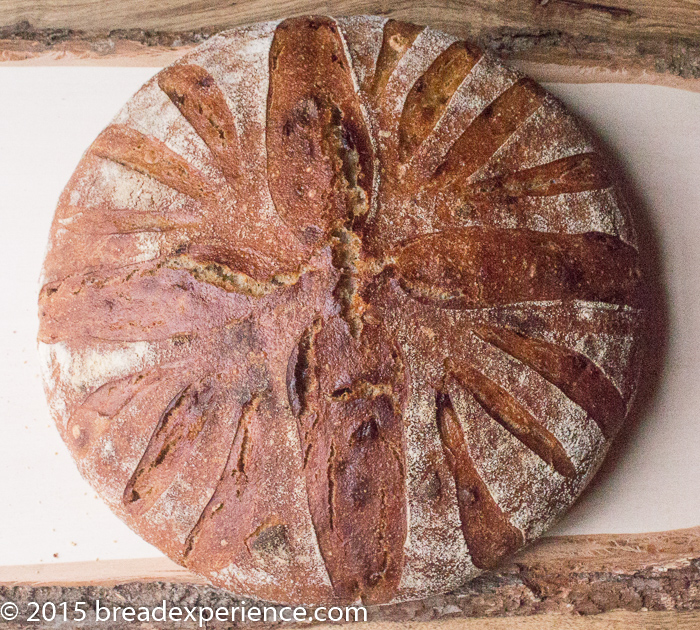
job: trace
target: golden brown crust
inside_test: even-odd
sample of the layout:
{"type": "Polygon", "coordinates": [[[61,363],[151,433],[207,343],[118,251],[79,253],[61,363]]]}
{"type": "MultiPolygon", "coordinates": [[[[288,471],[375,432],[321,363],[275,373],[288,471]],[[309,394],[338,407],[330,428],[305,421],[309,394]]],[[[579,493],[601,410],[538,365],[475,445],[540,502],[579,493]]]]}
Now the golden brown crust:
{"type": "Polygon", "coordinates": [[[380,98],[394,70],[401,59],[424,28],[420,26],[391,19],[384,24],[381,48],[377,59],[372,78],[372,83],[367,91],[373,99],[380,98]]]}
{"type": "Polygon", "coordinates": [[[440,391],[436,397],[436,420],[447,463],[454,478],[459,506],[463,532],[475,566],[484,569],[494,568],[500,560],[513,553],[524,544],[522,532],[512,525],[490,494],[488,489],[476,470],[465,441],[464,434],[448,394],[440,391]]]}
{"type": "Polygon", "coordinates": [[[267,128],[266,133],[269,185],[276,209],[299,239],[311,245],[326,240],[331,227],[345,224],[348,214],[361,215],[367,213],[373,178],[373,156],[368,132],[360,106],[359,95],[355,92],[350,63],[346,57],[341,36],[334,21],[329,18],[299,18],[285,21],[277,28],[270,52],[270,83],[267,106],[267,128]]]}
{"type": "Polygon", "coordinates": [[[116,513],[145,538],[213,583],[245,595],[286,602],[322,603],[360,600],[375,603],[419,597],[456,587],[542,533],[575,499],[599,464],[630,406],[638,370],[639,268],[633,230],[603,162],[576,123],[544,90],[468,44],[427,28],[379,18],[310,16],[241,28],[217,36],[146,84],[90,147],[62,195],[53,225],[40,299],[40,334],[47,388],[59,429],[83,473],[116,513]]]}
{"type": "Polygon", "coordinates": [[[399,131],[399,152],[402,160],[409,159],[435,126],[447,108],[451,98],[481,55],[481,51],[469,43],[460,41],[453,44],[438,56],[421,78],[415,82],[407,96],[401,116],[399,131]]]}
{"type": "Polygon", "coordinates": [[[297,412],[311,514],[320,548],[336,594],[343,600],[351,601],[360,597],[368,603],[388,601],[396,591],[401,574],[406,527],[404,439],[401,413],[405,397],[405,376],[401,357],[379,324],[367,317],[358,339],[353,338],[347,325],[339,316],[322,323],[318,321],[300,341],[302,348],[295,354],[292,372],[298,373],[301,360],[314,377],[303,375],[296,382],[298,392],[295,398],[304,402],[297,412]]]}
{"type": "Polygon", "coordinates": [[[210,149],[225,177],[230,181],[234,181],[241,174],[240,163],[242,159],[234,120],[223,95],[212,76],[202,67],[195,65],[184,64],[167,68],[157,76],[159,86],[175,105],[210,149]]]}

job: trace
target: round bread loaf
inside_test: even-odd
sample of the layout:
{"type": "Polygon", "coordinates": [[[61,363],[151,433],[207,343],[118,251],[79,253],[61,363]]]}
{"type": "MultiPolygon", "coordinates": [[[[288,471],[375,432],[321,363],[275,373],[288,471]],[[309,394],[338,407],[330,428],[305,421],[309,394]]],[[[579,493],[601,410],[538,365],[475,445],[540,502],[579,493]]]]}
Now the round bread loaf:
{"type": "Polygon", "coordinates": [[[638,255],[628,214],[600,157],[578,123],[543,89],[474,46],[429,28],[376,17],[333,18],[314,16],[264,23],[221,33],[152,78],[90,146],[61,197],[51,232],[40,299],[40,340],[48,395],[58,428],[82,472],[118,517],[176,561],[237,594],[274,601],[313,604],[357,601],[377,603],[418,598],[454,589],[540,535],[574,500],[594,473],[627,413],[636,384],[640,317],[638,255]]]}

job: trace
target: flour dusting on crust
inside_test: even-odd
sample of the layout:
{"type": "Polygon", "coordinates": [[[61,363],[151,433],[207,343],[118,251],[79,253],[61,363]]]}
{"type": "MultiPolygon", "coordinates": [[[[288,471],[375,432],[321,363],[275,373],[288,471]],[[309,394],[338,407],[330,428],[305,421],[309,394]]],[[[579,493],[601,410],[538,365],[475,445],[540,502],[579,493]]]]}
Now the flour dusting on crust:
{"type": "Polygon", "coordinates": [[[121,519],[174,560],[241,596],[305,604],[404,601],[454,590],[551,526],[577,497],[597,469],[633,398],[640,365],[639,333],[645,312],[638,301],[639,264],[630,212],[585,131],[560,103],[494,57],[439,31],[372,16],[333,18],[312,16],[246,26],[218,34],[143,85],[87,151],[59,200],[42,274],[40,348],[45,387],[57,425],[83,475],[121,519]]]}

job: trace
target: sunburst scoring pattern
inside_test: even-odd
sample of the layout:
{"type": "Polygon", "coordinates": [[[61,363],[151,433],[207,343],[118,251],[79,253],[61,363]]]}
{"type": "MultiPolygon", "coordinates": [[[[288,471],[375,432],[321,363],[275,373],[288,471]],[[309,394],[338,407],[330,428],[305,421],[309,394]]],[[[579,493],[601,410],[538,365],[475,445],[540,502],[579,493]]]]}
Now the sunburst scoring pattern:
{"type": "Polygon", "coordinates": [[[57,423],[82,472],[127,524],[184,565],[241,594],[306,603],[361,599],[369,604],[416,597],[456,587],[537,536],[573,501],[595,470],[626,414],[634,389],[640,308],[638,256],[633,231],[600,156],[568,114],[544,90],[465,42],[426,28],[386,19],[305,17],[224,32],[150,80],[91,146],[61,198],[55,219],[40,300],[40,339],[57,423]]]}

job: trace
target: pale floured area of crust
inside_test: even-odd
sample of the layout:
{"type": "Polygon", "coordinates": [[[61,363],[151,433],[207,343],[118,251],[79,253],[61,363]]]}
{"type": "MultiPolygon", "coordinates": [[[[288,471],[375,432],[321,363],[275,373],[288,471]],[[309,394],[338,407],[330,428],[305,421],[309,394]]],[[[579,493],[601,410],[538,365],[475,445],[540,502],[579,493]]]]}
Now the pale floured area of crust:
{"type": "Polygon", "coordinates": [[[44,380],[55,422],[62,432],[65,428],[77,404],[81,404],[88,394],[104,384],[155,364],[157,358],[153,345],[147,342],[99,343],[91,347],[73,348],[67,343],[61,342],[50,344],[39,342],[38,346],[44,380]]]}
{"type": "Polygon", "coordinates": [[[145,217],[162,216],[165,221],[174,220],[174,225],[185,216],[191,221],[198,213],[192,199],[162,184],[156,180],[111,160],[88,154],[83,159],[85,167],[78,170],[71,183],[70,189],[65,192],[56,214],[54,231],[48,251],[44,282],[51,282],[69,275],[105,267],[106,261],[114,261],[113,266],[123,266],[142,263],[160,256],[167,248],[170,240],[179,238],[179,230],[159,231],[155,229],[121,233],[116,226],[123,216],[127,216],[134,220],[141,216],[145,217]],[[99,227],[93,231],[91,225],[107,224],[110,220],[114,222],[114,228],[99,227]],[[60,266],[60,277],[55,274],[60,266]]]}
{"type": "MultiPolygon", "coordinates": [[[[559,194],[550,196],[534,196],[522,198],[519,203],[527,208],[521,221],[503,211],[504,218],[502,224],[494,223],[497,227],[512,228],[520,227],[538,231],[576,234],[594,231],[619,236],[621,217],[615,193],[611,188],[559,194]]],[[[494,216],[500,216],[499,208],[494,208],[494,216]]]]}
{"type": "MultiPolygon", "coordinates": [[[[243,569],[234,564],[230,564],[229,566],[212,574],[214,580],[230,584],[234,584],[241,583],[245,585],[240,593],[242,596],[254,597],[256,587],[271,586],[275,584],[275,579],[270,573],[264,570],[247,568],[243,569]],[[246,592],[246,587],[252,589],[246,592]]],[[[235,592],[239,593],[238,587],[235,592]]]]}
{"type": "Polygon", "coordinates": [[[605,373],[625,399],[629,400],[636,385],[635,379],[630,378],[630,367],[632,356],[635,351],[635,338],[631,331],[628,335],[599,333],[586,335],[576,339],[572,338],[565,339],[565,343],[572,345],[574,350],[586,356],[599,366],[605,366],[605,373]]]}
{"type": "Polygon", "coordinates": [[[514,304],[504,308],[483,309],[479,312],[456,312],[452,315],[456,325],[468,327],[480,322],[516,326],[521,322],[538,321],[537,330],[529,332],[531,336],[580,353],[597,365],[627,400],[636,384],[630,369],[636,351],[635,336],[642,313],[634,308],[597,302],[574,300],[566,303],[549,301],[514,304]]]}
{"type": "Polygon", "coordinates": [[[605,448],[594,449],[587,454],[588,458],[579,460],[577,471],[583,474],[570,481],[558,473],[499,424],[490,418],[474,399],[460,388],[455,388],[450,392],[455,410],[464,430],[465,440],[477,471],[494,499],[513,525],[522,531],[526,541],[535,539],[548,529],[573,502],[584,487],[604,455],[605,448]]]}
{"type": "Polygon", "coordinates": [[[469,337],[470,346],[468,350],[471,364],[510,394],[546,429],[561,443],[579,474],[583,473],[587,464],[603,446],[604,436],[595,421],[577,404],[571,400],[560,390],[530,368],[498,348],[480,339],[473,332],[469,337]]]}
{"type": "Polygon", "coordinates": [[[50,367],[58,367],[60,379],[76,390],[87,391],[94,389],[108,382],[144,369],[153,365],[157,359],[153,343],[142,341],[106,345],[98,344],[79,350],[72,350],[64,341],[53,344],[41,344],[47,348],[41,352],[47,355],[50,367]]]}
{"type": "Polygon", "coordinates": [[[143,232],[145,233],[139,233],[135,235],[135,239],[139,248],[141,251],[142,258],[136,262],[141,262],[154,259],[154,258],[158,257],[161,251],[160,240],[156,234],[143,232]]]}
{"type": "MultiPolygon", "coordinates": [[[[144,436],[133,436],[129,450],[122,449],[118,450],[113,438],[108,435],[100,439],[97,449],[94,452],[93,456],[79,462],[79,468],[82,475],[99,493],[101,497],[113,512],[117,513],[122,519],[127,519],[124,509],[122,498],[127,481],[136,468],[140,459],[148,444],[148,438],[144,436]]],[[[128,425],[122,425],[121,429],[133,435],[133,429],[128,425]]]]}
{"type": "MultiPolygon", "coordinates": [[[[111,160],[95,157],[95,168],[89,169],[72,183],[67,206],[89,210],[110,207],[116,212],[127,209],[138,212],[155,212],[182,211],[193,202],[188,196],[169,187],[150,177],[111,160]]],[[[67,217],[58,223],[71,220],[67,217]]]]}
{"type": "Polygon", "coordinates": [[[435,367],[431,368],[409,340],[409,333],[399,331],[399,341],[406,361],[411,367],[411,374],[408,403],[404,415],[404,426],[406,445],[406,486],[408,510],[408,530],[404,548],[405,560],[399,588],[399,599],[406,599],[424,597],[431,593],[453,590],[480,572],[472,563],[462,532],[454,482],[451,476],[442,479],[443,486],[441,492],[443,504],[437,510],[426,497],[426,485],[430,480],[431,460],[443,458],[442,446],[437,429],[434,391],[425,384],[436,380],[438,374],[435,367]]]}
{"type": "Polygon", "coordinates": [[[198,468],[205,469],[211,466],[206,452],[202,453],[200,449],[196,449],[181,471],[176,474],[171,484],[148,512],[148,521],[157,528],[165,530],[170,528],[174,530],[174,535],[180,545],[185,545],[187,536],[197,521],[208,500],[208,494],[201,494],[198,502],[188,502],[182,500],[183,495],[191,492],[193,486],[192,482],[196,477],[198,468]],[[196,460],[198,466],[192,466],[196,460]]]}
{"type": "Polygon", "coordinates": [[[388,18],[376,16],[350,16],[337,19],[351,58],[353,70],[359,86],[364,86],[372,80],[383,39],[383,30],[388,18]]]}
{"type": "Polygon", "coordinates": [[[523,170],[552,162],[559,159],[583,153],[593,152],[594,148],[590,141],[583,133],[578,122],[551,96],[547,96],[541,106],[522,122],[514,132],[498,149],[485,164],[469,177],[470,183],[505,174],[514,170],[523,170]],[[517,163],[517,169],[512,168],[513,163],[517,163]]]}
{"type": "MultiPolygon", "coordinates": [[[[238,133],[244,135],[258,128],[264,128],[266,124],[267,95],[269,83],[269,53],[275,29],[279,22],[271,21],[245,28],[224,32],[208,41],[186,58],[186,62],[202,66],[210,73],[223,93],[235,121],[238,133]]],[[[254,147],[265,155],[264,142],[254,147]]],[[[246,155],[246,162],[250,156],[246,155]]]]}
{"type": "Polygon", "coordinates": [[[60,371],[60,361],[54,357],[57,349],[59,355],[66,352],[63,344],[55,349],[56,344],[49,344],[38,341],[37,346],[42,376],[46,393],[50,400],[50,410],[53,418],[58,426],[64,426],[68,420],[68,411],[67,400],[59,379],[60,371]]]}
{"type": "MultiPolygon", "coordinates": [[[[514,208],[504,203],[494,203],[488,214],[482,213],[475,215],[468,199],[464,201],[453,200],[453,209],[450,220],[450,225],[456,227],[482,226],[503,229],[527,229],[540,232],[557,233],[580,234],[593,231],[617,236],[628,243],[628,225],[619,209],[617,192],[610,188],[545,196],[522,196],[514,208]]],[[[424,210],[422,216],[434,219],[420,226],[419,233],[428,233],[439,230],[442,224],[435,219],[437,205],[449,201],[449,196],[438,193],[431,198],[422,195],[420,202],[424,210]]]]}
{"type": "Polygon", "coordinates": [[[632,214],[628,203],[625,197],[614,190],[614,195],[616,200],[617,212],[615,216],[617,233],[621,239],[636,249],[638,249],[638,240],[636,230],[633,222],[631,218],[632,214]]]}
{"type": "Polygon", "coordinates": [[[584,301],[574,301],[570,306],[575,318],[593,323],[591,331],[581,332],[573,330],[566,331],[552,327],[542,332],[542,338],[576,351],[587,357],[602,370],[627,401],[630,397],[635,385],[635,381],[630,371],[633,356],[636,350],[635,336],[642,312],[631,308],[584,301]]]}

